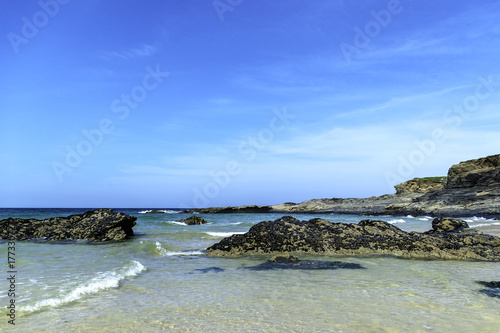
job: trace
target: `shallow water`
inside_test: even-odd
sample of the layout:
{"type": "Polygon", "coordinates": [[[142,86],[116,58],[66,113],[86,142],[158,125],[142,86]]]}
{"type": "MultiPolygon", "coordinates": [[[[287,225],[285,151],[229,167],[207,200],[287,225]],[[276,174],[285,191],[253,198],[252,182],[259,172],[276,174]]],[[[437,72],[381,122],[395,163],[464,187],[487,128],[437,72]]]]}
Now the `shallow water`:
{"type": "MultiPolygon", "coordinates": [[[[200,215],[211,223],[199,226],[187,226],[177,221],[190,215],[176,213],[156,214],[140,214],[144,209],[120,210],[138,217],[134,238],[123,242],[99,244],[82,241],[51,243],[40,241],[16,242],[16,332],[45,332],[64,331],[85,332],[305,332],[500,332],[500,299],[480,292],[484,287],[475,281],[500,281],[500,262],[484,262],[397,259],[392,257],[330,257],[300,256],[304,260],[339,261],[361,265],[366,269],[304,270],[257,270],[241,269],[258,265],[266,261],[269,256],[249,256],[238,258],[214,258],[205,256],[202,250],[230,234],[245,232],[255,223],[280,217],[276,214],[246,214],[200,215]]],[[[86,210],[4,210],[0,211],[0,219],[11,216],[43,218],[81,213],[86,210]]],[[[424,231],[430,229],[431,217],[375,217],[387,221],[405,230],[424,231]]],[[[299,219],[322,217],[334,222],[356,223],[368,217],[349,215],[297,215],[299,219]]],[[[6,294],[9,287],[6,282],[0,295],[2,307],[0,329],[9,328],[6,306],[11,298],[6,294]]],[[[484,228],[493,227],[498,221],[476,218],[467,218],[472,227],[484,228]]],[[[7,241],[0,241],[0,252],[7,266],[7,241]]],[[[5,269],[2,279],[9,278],[5,269]]]]}

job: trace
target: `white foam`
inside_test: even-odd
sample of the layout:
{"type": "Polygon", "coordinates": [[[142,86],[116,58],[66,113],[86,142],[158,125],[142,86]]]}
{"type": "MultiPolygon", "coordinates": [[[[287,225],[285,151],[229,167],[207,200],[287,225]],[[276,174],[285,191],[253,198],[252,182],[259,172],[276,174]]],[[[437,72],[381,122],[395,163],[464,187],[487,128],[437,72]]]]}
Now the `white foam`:
{"type": "Polygon", "coordinates": [[[33,312],[45,307],[55,307],[63,304],[72,302],[82,298],[88,295],[95,294],[102,290],[118,287],[121,280],[135,276],[146,270],[146,267],[137,261],[133,261],[117,272],[113,271],[103,273],[98,277],[94,278],[89,282],[78,286],[68,294],[59,298],[53,298],[40,301],[34,304],[23,307],[19,310],[33,312]]]}
{"type": "Polygon", "coordinates": [[[161,242],[160,244],[157,240],[155,244],[156,245],[156,249],[158,250],[160,256],[166,256],[168,252],[165,248],[162,247],[161,242]]]}
{"type": "Polygon", "coordinates": [[[211,236],[218,237],[228,237],[237,234],[245,234],[245,232],[207,232],[205,233],[211,236]]]}
{"type": "Polygon", "coordinates": [[[493,219],[489,219],[482,217],[474,217],[476,216],[463,220],[467,222],[468,223],[481,222],[490,221],[496,221],[493,219]]]}
{"type": "MultiPolygon", "coordinates": [[[[178,213],[178,212],[171,210],[155,210],[157,211],[169,214],[173,214],[178,213]]],[[[145,210],[143,211],[139,211],[138,213],[140,214],[144,214],[152,212],[154,210],[145,210]]]]}
{"type": "Polygon", "coordinates": [[[167,221],[170,223],[180,225],[186,226],[187,224],[183,222],[175,221],[167,221]]]}
{"type": "Polygon", "coordinates": [[[406,221],[402,219],[393,219],[395,220],[386,221],[391,224],[400,223],[406,223],[406,221]]]}
{"type": "Polygon", "coordinates": [[[162,255],[165,256],[192,256],[203,255],[204,253],[205,252],[197,251],[164,251],[166,252],[162,255]]]}
{"type": "Polygon", "coordinates": [[[484,227],[495,226],[500,225],[500,222],[495,222],[491,223],[485,223],[473,225],[469,226],[472,228],[480,227],[484,227]]]}

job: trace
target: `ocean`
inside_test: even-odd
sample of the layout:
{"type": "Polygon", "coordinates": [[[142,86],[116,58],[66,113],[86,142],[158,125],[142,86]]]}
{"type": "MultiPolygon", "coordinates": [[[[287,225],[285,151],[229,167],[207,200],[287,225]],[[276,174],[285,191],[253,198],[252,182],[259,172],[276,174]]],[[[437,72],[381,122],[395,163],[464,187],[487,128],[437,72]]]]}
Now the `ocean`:
{"type": "MultiPolygon", "coordinates": [[[[284,214],[200,214],[209,224],[188,226],[178,221],[191,216],[174,209],[165,209],[165,214],[148,214],[146,209],[114,209],[138,217],[134,237],[126,241],[109,243],[96,243],[85,241],[48,242],[43,240],[15,241],[12,245],[6,240],[0,240],[0,250],[3,269],[0,273],[0,331],[33,332],[490,332],[500,332],[500,297],[496,297],[476,281],[500,281],[500,262],[397,259],[389,256],[365,257],[298,256],[305,260],[340,261],[362,265],[365,269],[306,270],[257,270],[247,269],[265,262],[270,256],[261,255],[232,258],[207,257],[202,250],[234,233],[244,233],[257,222],[277,219],[284,214]]],[[[0,209],[0,219],[11,217],[40,219],[83,213],[90,209],[0,209]]],[[[431,228],[432,217],[404,217],[378,216],[373,218],[389,222],[406,231],[425,231],[431,228]]],[[[318,217],[334,222],[357,223],[367,216],[347,215],[291,214],[302,220],[318,217]]],[[[474,217],[464,218],[472,228],[498,229],[499,221],[474,217]]]]}

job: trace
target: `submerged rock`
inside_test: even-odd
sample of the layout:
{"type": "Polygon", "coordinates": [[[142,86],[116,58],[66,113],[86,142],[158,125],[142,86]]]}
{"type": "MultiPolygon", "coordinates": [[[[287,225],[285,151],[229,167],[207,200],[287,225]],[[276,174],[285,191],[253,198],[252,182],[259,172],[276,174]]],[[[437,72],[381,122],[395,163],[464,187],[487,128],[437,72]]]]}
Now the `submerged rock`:
{"type": "Polygon", "coordinates": [[[480,290],[480,292],[492,297],[499,297],[500,299],[500,281],[493,281],[489,282],[483,281],[478,281],[478,283],[486,287],[488,287],[487,288],[480,290]]]}
{"type": "Polygon", "coordinates": [[[254,270],[258,271],[263,270],[281,269],[304,270],[322,270],[345,269],[365,269],[364,267],[358,264],[352,263],[348,263],[337,261],[329,261],[307,260],[303,261],[294,256],[289,255],[278,255],[273,257],[266,262],[265,263],[250,267],[244,267],[244,269],[254,270]]]}
{"type": "Polygon", "coordinates": [[[393,225],[383,221],[371,220],[364,220],[356,224],[334,223],[318,218],[307,221],[301,221],[290,216],[286,216],[274,221],[261,222],[251,227],[247,233],[233,235],[206,249],[210,256],[235,256],[245,254],[301,252],[311,254],[344,255],[391,255],[407,258],[462,259],[493,260],[500,260],[500,238],[482,233],[469,228],[466,222],[457,219],[445,218],[438,218],[433,221],[433,229],[424,233],[406,232],[393,225]]]}
{"type": "Polygon", "coordinates": [[[11,218],[0,221],[0,239],[23,240],[41,238],[45,238],[52,241],[84,239],[94,241],[119,241],[133,235],[133,227],[137,218],[123,213],[117,213],[110,209],[98,209],[93,211],[89,211],[83,214],[72,215],[67,217],[57,217],[43,220],[11,218]]]}
{"type": "Polygon", "coordinates": [[[199,225],[208,223],[206,220],[200,217],[194,216],[188,217],[190,218],[180,220],[180,222],[182,222],[188,225],[199,225]]]}
{"type": "Polygon", "coordinates": [[[209,272],[217,273],[224,272],[225,270],[225,269],[217,267],[207,267],[209,268],[197,269],[196,270],[197,272],[204,273],[211,273],[209,272]]]}

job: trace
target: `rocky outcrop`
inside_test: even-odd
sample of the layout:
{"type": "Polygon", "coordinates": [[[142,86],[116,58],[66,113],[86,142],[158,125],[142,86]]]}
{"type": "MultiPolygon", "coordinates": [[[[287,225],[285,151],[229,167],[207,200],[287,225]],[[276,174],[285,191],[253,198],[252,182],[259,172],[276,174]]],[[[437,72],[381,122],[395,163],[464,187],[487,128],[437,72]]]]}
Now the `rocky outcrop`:
{"type": "Polygon", "coordinates": [[[452,216],[496,216],[500,214],[500,155],[495,155],[463,162],[453,166],[449,169],[445,185],[440,177],[424,178],[417,178],[395,186],[397,194],[361,199],[315,199],[293,205],[287,204],[272,206],[273,211],[285,213],[294,212],[323,213],[342,213],[380,215],[415,215],[452,216]]]}
{"type": "Polygon", "coordinates": [[[466,222],[457,219],[439,218],[434,220],[430,231],[423,233],[412,232],[408,233],[384,221],[364,220],[356,224],[333,223],[318,218],[307,221],[301,221],[292,217],[286,216],[274,221],[261,222],[251,227],[248,233],[233,235],[206,249],[210,256],[235,256],[244,254],[301,252],[311,254],[336,255],[390,255],[407,258],[448,259],[500,260],[500,238],[482,233],[469,228],[466,222]]]}
{"type": "Polygon", "coordinates": [[[416,178],[394,186],[396,190],[396,195],[403,195],[414,194],[416,193],[421,194],[441,189],[445,186],[446,177],[432,177],[427,178],[416,178]]]}
{"type": "Polygon", "coordinates": [[[248,205],[250,206],[227,207],[222,207],[202,208],[186,210],[180,213],[192,213],[213,214],[218,214],[241,213],[266,213],[272,210],[271,206],[266,206],[248,205]]]}
{"type": "Polygon", "coordinates": [[[449,169],[448,174],[446,187],[447,189],[478,188],[489,189],[500,186],[500,155],[493,155],[487,157],[466,161],[453,166],[449,169]]]}
{"type": "Polygon", "coordinates": [[[73,215],[66,217],[57,217],[43,220],[11,218],[0,221],[0,239],[23,240],[42,238],[52,241],[84,239],[94,241],[119,241],[133,235],[133,227],[137,218],[123,213],[117,213],[110,209],[97,209],[99,210],[89,211],[83,214],[73,215]]]}
{"type": "Polygon", "coordinates": [[[182,222],[188,225],[199,225],[208,223],[206,220],[200,217],[194,216],[188,217],[190,218],[180,220],[180,222],[182,222]]]}
{"type": "Polygon", "coordinates": [[[462,162],[450,168],[447,177],[438,177],[416,178],[395,186],[396,193],[367,198],[351,198],[313,199],[298,203],[289,202],[282,204],[270,206],[255,206],[221,207],[198,209],[192,209],[185,212],[216,213],[330,213],[368,215],[410,215],[455,216],[500,216],[500,155],[493,155],[483,158],[462,162]]]}

